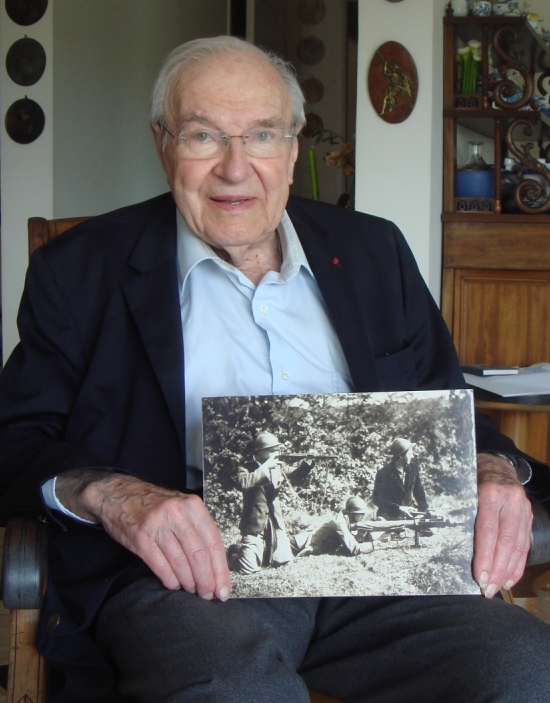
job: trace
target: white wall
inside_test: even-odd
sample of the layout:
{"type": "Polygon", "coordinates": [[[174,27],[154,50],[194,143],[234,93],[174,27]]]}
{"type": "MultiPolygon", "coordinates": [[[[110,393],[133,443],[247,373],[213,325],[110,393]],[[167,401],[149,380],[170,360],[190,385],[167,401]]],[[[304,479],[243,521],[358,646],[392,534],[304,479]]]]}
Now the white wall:
{"type": "Polygon", "coordinates": [[[50,0],[45,17],[31,27],[20,27],[9,20],[2,1],[0,35],[2,63],[1,84],[3,113],[12,101],[25,95],[36,100],[46,112],[46,129],[39,139],[29,145],[18,145],[7,137],[3,125],[1,134],[2,180],[2,301],[4,359],[11,352],[18,339],[15,321],[28,260],[27,245],[27,217],[35,215],[54,217],[96,214],[158,194],[166,189],[164,174],[157,161],[148,125],[148,105],[151,85],[164,57],[176,45],[194,37],[226,33],[227,29],[227,1],[221,0],[50,0]],[[5,56],[12,43],[26,34],[40,41],[47,53],[47,74],[34,86],[23,88],[14,85],[5,72],[5,56]]]}
{"type": "Polygon", "coordinates": [[[402,229],[414,253],[422,273],[437,301],[440,287],[441,237],[440,217],[441,209],[442,135],[441,103],[442,99],[442,19],[446,3],[442,0],[408,0],[398,3],[383,2],[379,0],[359,0],[358,96],[356,138],[357,150],[356,209],[391,219],[402,229]],[[398,124],[388,124],[376,114],[367,92],[367,75],[374,51],[389,39],[403,44],[415,61],[419,80],[418,96],[415,108],[407,120],[398,124]]]}
{"type": "Polygon", "coordinates": [[[28,263],[27,230],[27,218],[32,214],[41,214],[48,218],[53,216],[53,62],[52,58],[53,26],[52,0],[50,0],[46,13],[36,24],[25,27],[15,24],[5,12],[5,3],[1,2],[0,17],[0,53],[1,59],[0,82],[2,114],[0,138],[1,160],[1,201],[2,215],[1,238],[2,284],[1,288],[4,348],[10,351],[16,341],[15,317],[22,291],[24,274],[28,263]],[[11,44],[25,35],[39,41],[46,50],[46,69],[40,80],[33,86],[23,87],[14,83],[6,73],[5,58],[11,44]],[[45,127],[40,137],[30,144],[25,145],[17,144],[6,134],[4,117],[5,112],[13,102],[26,96],[37,102],[45,112],[45,127]]]}
{"type": "Polygon", "coordinates": [[[54,15],[55,63],[54,86],[55,121],[54,128],[54,217],[96,214],[153,196],[167,189],[164,173],[156,156],[148,122],[148,111],[150,90],[163,58],[178,44],[198,36],[226,33],[226,0],[106,0],[55,0],[54,15]]]}

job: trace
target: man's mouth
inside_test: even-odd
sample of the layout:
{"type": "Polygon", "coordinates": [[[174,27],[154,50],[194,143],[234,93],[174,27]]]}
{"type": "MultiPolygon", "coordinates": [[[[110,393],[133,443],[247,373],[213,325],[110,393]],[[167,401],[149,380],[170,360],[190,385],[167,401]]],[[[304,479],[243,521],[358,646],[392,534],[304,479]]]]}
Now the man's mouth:
{"type": "Polygon", "coordinates": [[[223,196],[219,197],[212,197],[212,200],[220,206],[227,208],[237,208],[249,205],[254,202],[254,198],[245,196],[223,196]]]}

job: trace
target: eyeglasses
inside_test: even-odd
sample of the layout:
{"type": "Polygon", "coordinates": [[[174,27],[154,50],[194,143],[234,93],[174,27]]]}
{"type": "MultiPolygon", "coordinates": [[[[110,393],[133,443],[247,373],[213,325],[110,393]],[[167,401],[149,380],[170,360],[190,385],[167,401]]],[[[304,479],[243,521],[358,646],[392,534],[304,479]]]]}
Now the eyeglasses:
{"type": "Polygon", "coordinates": [[[297,135],[294,133],[288,134],[285,129],[273,127],[260,127],[251,129],[240,135],[228,135],[219,130],[209,129],[198,129],[174,135],[163,125],[161,125],[163,130],[182,147],[183,154],[188,158],[205,159],[220,157],[224,154],[231,138],[241,139],[245,152],[250,156],[258,158],[274,158],[280,156],[284,151],[287,139],[292,139],[297,135]]]}

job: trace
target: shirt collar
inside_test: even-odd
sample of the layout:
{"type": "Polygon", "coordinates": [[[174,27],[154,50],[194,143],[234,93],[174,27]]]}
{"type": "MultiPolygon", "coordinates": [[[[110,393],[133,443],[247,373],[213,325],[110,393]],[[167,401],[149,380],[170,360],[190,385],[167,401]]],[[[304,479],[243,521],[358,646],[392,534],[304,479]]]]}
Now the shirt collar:
{"type": "MultiPolygon", "coordinates": [[[[211,246],[198,237],[190,228],[177,209],[176,213],[177,231],[177,256],[179,287],[181,294],[186,279],[192,269],[203,261],[210,260],[227,271],[233,273],[237,270],[234,266],[226,262],[217,255],[211,246]]],[[[280,237],[283,256],[283,264],[280,274],[282,281],[288,280],[298,273],[299,269],[303,267],[312,275],[311,269],[307,260],[300,241],[293,225],[285,210],[277,231],[280,237]]]]}

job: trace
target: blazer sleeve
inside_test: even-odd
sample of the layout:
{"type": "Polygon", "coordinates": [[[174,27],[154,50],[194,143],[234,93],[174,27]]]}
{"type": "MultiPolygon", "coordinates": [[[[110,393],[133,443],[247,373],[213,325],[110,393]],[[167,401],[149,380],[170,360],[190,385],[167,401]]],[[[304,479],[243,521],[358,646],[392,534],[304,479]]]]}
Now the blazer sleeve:
{"type": "Polygon", "coordinates": [[[15,512],[45,513],[39,488],[45,480],[61,472],[75,468],[102,467],[101,460],[64,439],[66,426],[87,366],[84,350],[79,334],[79,325],[64,297],[59,284],[39,249],[31,258],[18,317],[20,342],[7,362],[0,376],[0,516],[4,518],[15,512]]]}

